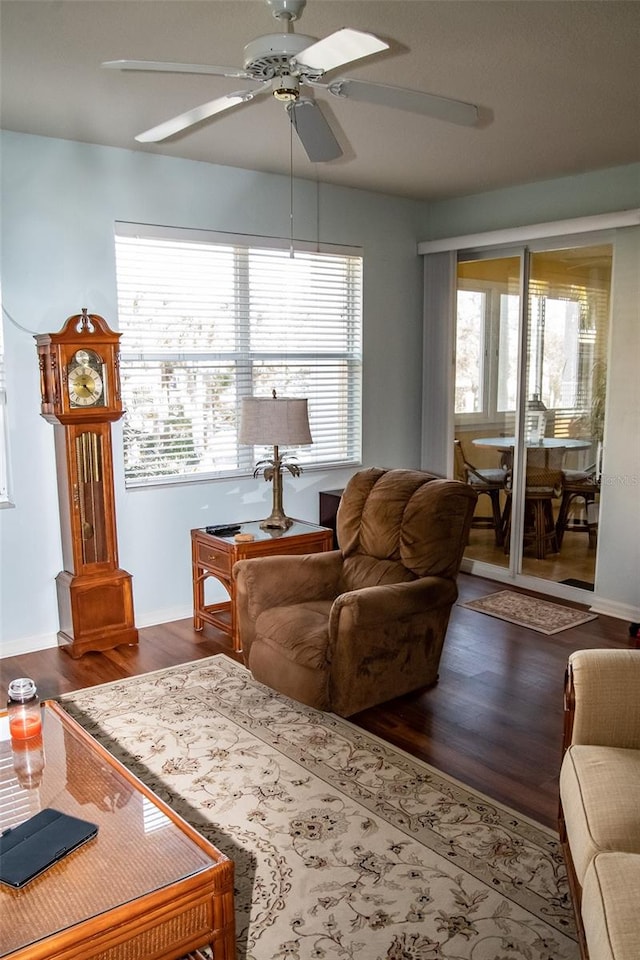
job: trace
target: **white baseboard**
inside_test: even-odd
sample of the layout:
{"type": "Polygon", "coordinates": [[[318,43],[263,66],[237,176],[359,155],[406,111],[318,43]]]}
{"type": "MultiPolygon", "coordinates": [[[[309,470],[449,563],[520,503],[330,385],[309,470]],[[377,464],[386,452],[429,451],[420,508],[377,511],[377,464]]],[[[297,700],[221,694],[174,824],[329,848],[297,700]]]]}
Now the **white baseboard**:
{"type": "Polygon", "coordinates": [[[141,616],[136,616],[136,626],[140,628],[162,624],[193,617],[193,606],[181,607],[169,608],[154,612],[141,616]]]}
{"type": "Polygon", "coordinates": [[[606,598],[598,597],[594,597],[590,606],[590,610],[595,613],[606,615],[628,621],[629,623],[636,622],[640,622],[640,609],[629,604],[621,603],[606,598]]]}
{"type": "Polygon", "coordinates": [[[57,646],[57,633],[30,637],[25,637],[18,639],[7,641],[3,640],[1,647],[2,658],[6,658],[39,651],[52,648],[57,646]]]}
{"type": "MultiPolygon", "coordinates": [[[[0,650],[0,659],[23,655],[57,647],[57,633],[1,641],[0,650]]],[[[191,617],[193,613],[192,606],[166,609],[151,613],[136,619],[136,627],[141,628],[161,624],[191,617]]]]}

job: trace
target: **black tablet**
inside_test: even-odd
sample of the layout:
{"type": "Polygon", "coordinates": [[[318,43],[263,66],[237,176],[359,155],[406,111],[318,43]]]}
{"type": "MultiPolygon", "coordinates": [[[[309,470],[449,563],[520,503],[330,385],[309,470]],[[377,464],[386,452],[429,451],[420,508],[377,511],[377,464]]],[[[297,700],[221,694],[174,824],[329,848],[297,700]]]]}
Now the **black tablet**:
{"type": "Polygon", "coordinates": [[[13,828],[9,828],[0,835],[0,881],[15,888],[22,887],[69,853],[96,836],[99,828],[96,824],[62,813],[52,808],[47,808],[13,828]]]}

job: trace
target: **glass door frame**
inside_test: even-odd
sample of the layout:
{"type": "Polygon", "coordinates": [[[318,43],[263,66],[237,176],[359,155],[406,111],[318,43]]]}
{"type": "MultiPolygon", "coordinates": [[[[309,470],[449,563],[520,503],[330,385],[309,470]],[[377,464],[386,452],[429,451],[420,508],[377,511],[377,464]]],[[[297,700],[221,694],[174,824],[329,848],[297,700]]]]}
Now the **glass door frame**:
{"type": "MultiPolygon", "coordinates": [[[[524,509],[527,448],[524,440],[526,428],[528,363],[527,358],[529,316],[528,307],[531,255],[569,248],[574,249],[601,244],[610,244],[615,255],[615,235],[612,230],[553,236],[496,247],[484,246],[457,249],[456,263],[473,260],[498,260],[503,258],[520,259],[518,318],[519,325],[517,380],[518,384],[514,426],[515,442],[512,467],[512,500],[509,562],[503,566],[476,559],[463,559],[462,569],[468,572],[531,589],[561,598],[590,603],[594,594],[587,590],[529,574],[522,573],[524,542],[524,509]]],[[[454,362],[450,395],[452,429],[454,416],[455,366],[454,362]]],[[[455,307],[452,322],[455,332],[456,321],[455,307]]],[[[454,429],[451,430],[450,445],[452,449],[454,429]]],[[[452,462],[449,476],[453,476],[452,462]]]]}
{"type": "MultiPolygon", "coordinates": [[[[512,474],[511,545],[508,564],[500,565],[472,559],[463,559],[462,568],[481,575],[491,575],[495,580],[497,572],[507,575],[506,579],[516,582],[521,570],[523,549],[524,512],[521,506],[524,496],[525,448],[521,441],[524,430],[526,407],[526,377],[527,371],[526,356],[527,336],[526,295],[529,269],[529,248],[523,244],[508,248],[458,251],[457,264],[466,261],[519,260],[518,301],[518,342],[516,407],[514,425],[515,445],[513,451],[512,474]]],[[[452,382],[455,389],[455,362],[452,382]]],[[[456,400],[452,393],[452,409],[456,400]]],[[[452,319],[455,330],[456,315],[452,319]]]]}
{"type": "Polygon", "coordinates": [[[512,495],[510,546],[508,571],[514,580],[521,576],[524,534],[524,507],[526,464],[526,448],[523,442],[526,410],[527,353],[528,331],[527,293],[529,284],[530,268],[529,248],[525,246],[519,250],[520,264],[519,303],[519,333],[517,379],[517,394],[515,418],[515,442],[512,465],[512,495]]]}

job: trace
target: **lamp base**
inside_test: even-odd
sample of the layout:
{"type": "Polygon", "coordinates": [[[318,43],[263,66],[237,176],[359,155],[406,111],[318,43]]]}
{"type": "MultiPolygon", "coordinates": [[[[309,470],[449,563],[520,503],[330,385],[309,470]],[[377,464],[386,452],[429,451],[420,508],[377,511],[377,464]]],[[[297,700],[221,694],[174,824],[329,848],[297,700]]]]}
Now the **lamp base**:
{"type": "Polygon", "coordinates": [[[270,516],[258,524],[262,530],[286,530],[290,528],[294,522],[291,518],[286,517],[283,513],[272,512],[270,516]]]}
{"type": "Polygon", "coordinates": [[[274,444],[274,454],[272,464],[272,470],[265,470],[265,479],[273,481],[273,492],[272,511],[269,517],[264,520],[259,524],[260,528],[267,531],[272,530],[286,531],[292,525],[294,521],[286,516],[283,510],[282,487],[282,465],[283,461],[280,456],[278,446],[274,444]]]}

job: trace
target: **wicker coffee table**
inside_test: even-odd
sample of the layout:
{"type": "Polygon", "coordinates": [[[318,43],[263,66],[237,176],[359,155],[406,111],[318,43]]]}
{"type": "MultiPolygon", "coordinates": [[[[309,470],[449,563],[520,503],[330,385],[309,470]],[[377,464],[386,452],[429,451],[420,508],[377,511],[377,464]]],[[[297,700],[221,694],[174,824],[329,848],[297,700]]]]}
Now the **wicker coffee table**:
{"type": "Polygon", "coordinates": [[[47,806],[99,824],[98,837],[69,855],[18,891],[0,884],[0,957],[23,960],[177,960],[191,951],[209,944],[216,960],[232,960],[236,957],[233,891],[233,863],[194,830],[122,766],[56,704],[48,701],[43,708],[43,776],[19,781],[5,715],[0,714],[0,790],[11,799],[1,807],[2,829],[13,826],[47,806]]]}

